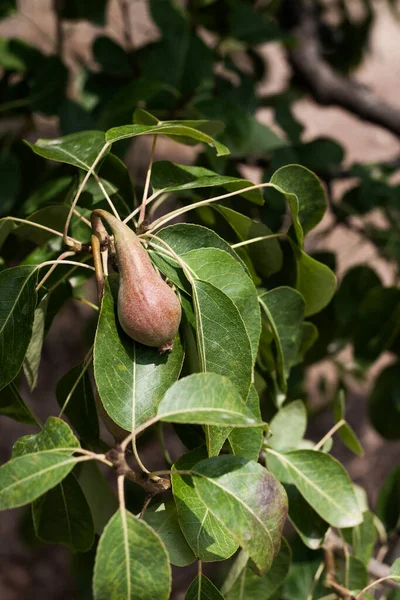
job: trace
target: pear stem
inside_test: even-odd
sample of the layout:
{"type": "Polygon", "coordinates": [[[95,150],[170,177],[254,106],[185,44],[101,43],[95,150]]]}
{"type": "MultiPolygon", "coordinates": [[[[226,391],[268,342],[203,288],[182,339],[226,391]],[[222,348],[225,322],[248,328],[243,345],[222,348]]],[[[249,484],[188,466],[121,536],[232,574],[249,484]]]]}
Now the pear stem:
{"type": "Polygon", "coordinates": [[[87,182],[94,171],[97,165],[110,146],[110,142],[106,142],[96,158],[87,172],[81,184],[78,189],[73,201],[68,215],[64,227],[63,238],[65,245],[73,247],[73,244],[68,236],[68,231],[72,216],[77,204],[81,194],[85,187],[87,182]]]}

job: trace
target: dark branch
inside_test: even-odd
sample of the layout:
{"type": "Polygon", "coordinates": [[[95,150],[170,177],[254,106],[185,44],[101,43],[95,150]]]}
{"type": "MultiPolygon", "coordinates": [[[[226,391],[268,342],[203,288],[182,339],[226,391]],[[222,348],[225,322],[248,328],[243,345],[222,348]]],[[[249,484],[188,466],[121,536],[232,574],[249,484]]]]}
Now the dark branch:
{"type": "Polygon", "coordinates": [[[316,101],[322,105],[336,105],[346,109],[362,119],[383,127],[396,135],[400,135],[400,111],[379,98],[368,88],[353,79],[345,77],[334,71],[328,63],[324,60],[318,35],[318,22],[315,7],[312,3],[306,5],[299,0],[286,0],[284,7],[285,13],[291,15],[292,25],[290,30],[296,40],[296,44],[289,51],[289,59],[295,74],[305,85],[316,101]]]}

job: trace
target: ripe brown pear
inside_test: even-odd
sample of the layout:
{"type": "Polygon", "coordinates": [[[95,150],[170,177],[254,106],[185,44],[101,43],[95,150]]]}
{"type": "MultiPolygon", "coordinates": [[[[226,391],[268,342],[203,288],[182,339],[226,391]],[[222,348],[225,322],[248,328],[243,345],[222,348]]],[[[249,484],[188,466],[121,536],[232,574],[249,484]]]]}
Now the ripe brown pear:
{"type": "Polygon", "coordinates": [[[162,352],[172,349],[175,336],[178,330],[181,318],[181,306],[178,298],[175,293],[154,268],[145,249],[144,249],[135,233],[125,224],[106,211],[99,209],[93,212],[107,222],[113,232],[120,278],[118,297],[118,318],[123,329],[132,339],[145,345],[158,348],[162,352]]]}

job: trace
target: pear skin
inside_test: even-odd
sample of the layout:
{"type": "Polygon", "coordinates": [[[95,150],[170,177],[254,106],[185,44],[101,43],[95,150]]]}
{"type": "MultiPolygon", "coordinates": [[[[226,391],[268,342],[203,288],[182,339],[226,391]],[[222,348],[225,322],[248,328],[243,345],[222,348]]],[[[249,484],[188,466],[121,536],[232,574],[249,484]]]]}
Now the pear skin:
{"type": "Polygon", "coordinates": [[[172,349],[175,336],[178,330],[181,319],[181,307],[178,297],[171,288],[162,278],[153,266],[146,251],[135,234],[128,226],[106,211],[98,209],[93,214],[107,222],[114,235],[114,239],[120,278],[118,296],[118,317],[122,328],[132,339],[145,345],[158,348],[162,352],[172,349]]]}

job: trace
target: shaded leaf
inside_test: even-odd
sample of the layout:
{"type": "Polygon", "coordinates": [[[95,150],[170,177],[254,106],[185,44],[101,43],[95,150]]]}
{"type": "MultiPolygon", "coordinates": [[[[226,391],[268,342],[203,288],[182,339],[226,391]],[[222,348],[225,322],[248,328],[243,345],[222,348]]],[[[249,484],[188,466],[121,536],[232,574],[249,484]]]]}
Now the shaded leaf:
{"type": "Polygon", "coordinates": [[[300,346],[302,333],[302,325],[304,317],[305,304],[302,296],[290,287],[280,287],[264,293],[259,296],[261,306],[264,310],[269,322],[275,341],[277,355],[278,373],[280,384],[285,392],[287,388],[287,381],[291,368],[296,361],[300,346]]]}
{"type": "Polygon", "coordinates": [[[207,456],[206,449],[196,449],[180,458],[174,465],[171,475],[172,488],[178,514],[179,523],[183,533],[195,556],[204,561],[219,561],[230,557],[236,550],[238,546],[228,529],[224,527],[208,509],[201,499],[194,485],[192,476],[178,474],[178,472],[190,470],[194,465],[207,456]]]}
{"type": "Polygon", "coordinates": [[[284,194],[287,200],[292,214],[293,224],[299,246],[303,248],[304,236],[320,222],[325,212],[327,205],[324,190],[318,177],[305,167],[298,165],[288,165],[277,170],[271,178],[270,182],[280,191],[284,194]]]}
{"type": "Polygon", "coordinates": [[[198,576],[193,580],[188,589],[185,596],[185,600],[224,600],[224,597],[210,580],[206,576],[202,575],[198,576]]]}
{"type": "Polygon", "coordinates": [[[97,550],[93,580],[93,592],[95,600],[120,600],[124,597],[128,600],[167,600],[170,594],[171,582],[171,575],[167,552],[159,537],[148,524],[124,510],[118,510],[106,526],[100,539],[97,550]]]}
{"type": "Polygon", "coordinates": [[[369,561],[372,557],[377,539],[378,536],[374,521],[374,515],[369,510],[363,513],[364,519],[362,523],[354,528],[342,530],[346,540],[352,547],[354,556],[360,560],[367,569],[369,561]]]}
{"type": "Polygon", "coordinates": [[[225,455],[201,461],[192,468],[195,486],[203,502],[221,523],[230,530],[232,535],[249,554],[255,563],[259,572],[263,574],[269,569],[275,556],[279,550],[283,525],[287,515],[287,501],[285,492],[281,485],[267,470],[257,463],[248,461],[242,458],[225,455]]]}
{"type": "Polygon", "coordinates": [[[399,363],[396,363],[389,366],[382,371],[377,378],[371,391],[368,400],[368,411],[370,420],[375,428],[381,435],[387,439],[392,440],[400,439],[400,398],[399,363]]]}
{"type": "Polygon", "coordinates": [[[193,552],[184,537],[181,529],[179,525],[177,509],[174,501],[170,499],[163,503],[157,506],[152,506],[147,509],[143,517],[144,519],[154,530],[158,534],[165,545],[169,556],[169,561],[174,565],[182,567],[192,563],[195,559],[193,552]]]}
{"type": "Polygon", "coordinates": [[[95,443],[99,438],[99,427],[96,406],[90,377],[87,370],[82,374],[83,365],[78,365],[70,370],[57,384],[56,393],[57,401],[62,409],[68,398],[68,403],[65,408],[65,413],[80,437],[87,441],[95,443]]]}
{"type": "Polygon", "coordinates": [[[226,600],[244,600],[247,598],[254,600],[268,600],[282,585],[288,573],[291,562],[291,552],[290,547],[285,538],[282,538],[281,546],[279,552],[275,558],[269,571],[261,577],[255,574],[249,567],[245,567],[230,591],[226,596],[226,600]]]}
{"type": "Polygon", "coordinates": [[[21,423],[31,425],[38,425],[39,423],[37,419],[26,404],[21,396],[14,381],[9,384],[0,391],[0,415],[9,417],[21,423]]]}
{"type": "Polygon", "coordinates": [[[84,463],[79,471],[79,475],[78,480],[87,502],[90,508],[94,524],[96,534],[100,536],[104,528],[112,516],[118,508],[118,501],[116,496],[109,483],[106,479],[104,474],[100,469],[98,464],[94,461],[89,461],[84,463]],[[101,502],[98,501],[101,497],[101,502]]]}
{"type": "MultiPolygon", "coordinates": [[[[356,434],[351,426],[347,422],[338,429],[338,434],[343,443],[353,452],[359,456],[363,456],[364,452],[363,448],[356,434]]],[[[339,390],[333,406],[333,412],[336,423],[345,418],[345,409],[344,392],[343,390],[339,390]]]]}
{"type": "MultiPolygon", "coordinates": [[[[166,161],[159,161],[154,163],[151,175],[151,183],[154,191],[160,191],[169,192],[211,187],[223,187],[229,192],[247,188],[253,185],[251,181],[245,179],[221,175],[203,167],[182,165],[166,161]]],[[[243,197],[256,204],[261,205],[265,202],[259,189],[243,192],[243,197]]]]}
{"type": "MultiPolygon", "coordinates": [[[[257,270],[263,276],[268,277],[282,268],[282,253],[279,242],[276,238],[271,238],[255,243],[250,244],[246,249],[257,270]]],[[[231,209],[224,206],[219,206],[213,205],[213,208],[219,212],[226,220],[232,228],[240,241],[244,241],[265,236],[273,235],[270,229],[265,225],[231,209]]]]}
{"type": "Polygon", "coordinates": [[[15,379],[21,367],[31,338],[36,301],[36,295],[37,271],[35,267],[27,266],[18,266],[0,272],[0,362],[1,366],[0,385],[0,390],[15,379]]]}
{"type": "Polygon", "coordinates": [[[94,542],[94,526],[90,509],[80,486],[72,472],[60,483],[35,502],[32,507],[33,520],[37,536],[45,541],[58,544],[62,544],[74,551],[85,552],[91,548],[94,542]]]}
{"type": "Polygon", "coordinates": [[[302,496],[296,487],[292,484],[288,483],[283,483],[288,497],[289,507],[289,518],[304,544],[310,549],[315,550],[322,546],[325,536],[329,526],[310,505],[302,496]]]}
{"type": "Polygon", "coordinates": [[[390,473],[386,479],[380,491],[377,504],[376,513],[390,533],[397,528],[400,521],[400,466],[396,466],[390,473]]]}
{"type": "Polygon", "coordinates": [[[308,255],[292,243],[291,244],[295,256],[297,273],[296,282],[296,289],[300,292],[304,299],[305,303],[305,316],[309,316],[319,312],[329,303],[335,293],[336,285],[336,278],[333,272],[325,265],[308,255]]]}
{"type": "Polygon", "coordinates": [[[123,332],[119,324],[109,283],[107,282],[101,308],[100,316],[96,334],[94,350],[94,371],[100,397],[104,407],[112,419],[121,427],[130,431],[155,415],[160,400],[171,385],[175,382],[179,375],[183,360],[183,350],[178,337],[175,341],[173,350],[168,354],[160,354],[157,349],[145,346],[134,341],[123,332]]]}

